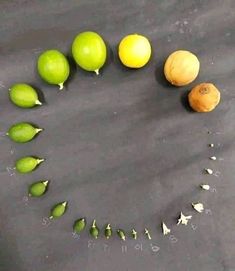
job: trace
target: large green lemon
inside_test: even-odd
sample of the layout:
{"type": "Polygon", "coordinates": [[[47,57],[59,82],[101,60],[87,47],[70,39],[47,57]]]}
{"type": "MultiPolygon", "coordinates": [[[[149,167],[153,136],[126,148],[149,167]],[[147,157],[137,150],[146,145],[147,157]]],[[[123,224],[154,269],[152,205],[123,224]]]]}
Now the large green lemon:
{"type": "Polygon", "coordinates": [[[107,51],[105,43],[102,38],[101,36],[94,32],[83,32],[78,35],[75,38],[72,44],[72,54],[77,64],[82,68],[87,71],[93,71],[97,74],[99,74],[99,70],[104,64],[106,60],[107,51]]]}
{"type": "Polygon", "coordinates": [[[63,85],[69,76],[70,70],[69,64],[67,59],[60,51],[56,50],[48,50],[44,52],[39,56],[37,65],[38,71],[40,75],[47,83],[52,84],[59,85],[60,89],[63,89],[63,85]]]}

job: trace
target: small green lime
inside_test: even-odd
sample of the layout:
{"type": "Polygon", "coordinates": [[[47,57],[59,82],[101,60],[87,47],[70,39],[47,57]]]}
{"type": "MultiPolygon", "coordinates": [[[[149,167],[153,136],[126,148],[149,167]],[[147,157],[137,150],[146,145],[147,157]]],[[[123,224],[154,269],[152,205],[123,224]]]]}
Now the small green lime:
{"type": "Polygon", "coordinates": [[[125,232],[123,230],[119,229],[118,228],[117,233],[121,240],[122,239],[124,242],[126,239],[125,232]]]}
{"type": "Polygon", "coordinates": [[[112,229],[110,224],[107,224],[105,230],[105,236],[108,240],[112,235],[112,229]]]}
{"type": "Polygon", "coordinates": [[[90,232],[91,236],[95,238],[96,240],[98,238],[99,234],[99,229],[96,224],[96,220],[93,220],[92,227],[91,225],[90,232]]]}
{"type": "Polygon", "coordinates": [[[52,84],[59,85],[60,89],[63,89],[63,85],[64,83],[68,78],[70,71],[70,69],[69,64],[67,59],[60,51],[56,50],[47,50],[40,55],[38,59],[37,68],[40,75],[47,83],[52,84]]]}
{"type": "Polygon", "coordinates": [[[29,156],[27,157],[23,157],[16,161],[16,168],[19,173],[28,173],[34,170],[40,163],[44,161],[44,159],[40,159],[29,156]]]}
{"type": "Polygon", "coordinates": [[[97,74],[99,74],[99,70],[104,64],[106,60],[107,51],[106,46],[101,36],[94,32],[83,32],[77,35],[74,40],[72,46],[72,54],[76,62],[79,66],[85,70],[89,71],[93,71],[97,74]]]}
{"type": "Polygon", "coordinates": [[[48,184],[49,181],[40,181],[35,183],[34,183],[30,185],[29,190],[29,196],[38,197],[43,196],[41,195],[45,194],[48,184]]]}
{"type": "Polygon", "coordinates": [[[35,135],[39,133],[43,129],[36,128],[31,125],[31,124],[23,122],[15,124],[9,128],[7,135],[9,136],[9,138],[18,143],[24,143],[29,141],[33,139],[35,135]]]}
{"type": "Polygon", "coordinates": [[[57,204],[52,208],[51,212],[50,219],[57,218],[61,217],[65,212],[67,207],[67,202],[62,202],[57,204]]]}
{"type": "Polygon", "coordinates": [[[20,107],[26,108],[30,108],[36,106],[34,105],[39,105],[43,104],[39,101],[37,93],[35,89],[29,85],[27,84],[21,83],[20,83],[13,85],[9,90],[9,92],[10,100],[16,105],[20,107]]]}
{"type": "Polygon", "coordinates": [[[83,231],[86,225],[86,221],[85,218],[81,218],[76,221],[75,222],[73,228],[75,233],[79,234],[82,230],[83,231]]]}

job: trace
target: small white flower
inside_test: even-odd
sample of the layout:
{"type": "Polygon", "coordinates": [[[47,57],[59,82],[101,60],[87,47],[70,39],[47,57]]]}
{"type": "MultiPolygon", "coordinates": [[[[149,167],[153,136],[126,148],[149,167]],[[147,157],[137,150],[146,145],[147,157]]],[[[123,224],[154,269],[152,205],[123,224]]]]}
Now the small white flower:
{"type": "Polygon", "coordinates": [[[188,221],[192,218],[191,214],[190,216],[185,216],[181,211],[180,217],[179,217],[177,225],[181,224],[186,225],[188,224],[188,221]]]}
{"type": "Polygon", "coordinates": [[[203,184],[199,186],[204,190],[209,190],[210,188],[211,187],[207,184],[203,184]]]}
{"type": "Polygon", "coordinates": [[[202,203],[192,203],[193,208],[197,211],[197,212],[202,213],[204,209],[204,207],[202,203]]]}
{"type": "Polygon", "coordinates": [[[170,233],[171,231],[166,225],[163,221],[162,223],[162,227],[163,235],[166,235],[170,233]]]}
{"type": "Polygon", "coordinates": [[[205,168],[206,173],[210,175],[214,174],[213,173],[213,170],[208,168],[205,168]]]}

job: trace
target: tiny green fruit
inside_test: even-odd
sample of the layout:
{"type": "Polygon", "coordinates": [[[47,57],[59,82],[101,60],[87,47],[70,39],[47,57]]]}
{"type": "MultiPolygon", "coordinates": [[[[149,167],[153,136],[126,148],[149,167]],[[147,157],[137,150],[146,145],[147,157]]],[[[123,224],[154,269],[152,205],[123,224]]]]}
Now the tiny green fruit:
{"type": "Polygon", "coordinates": [[[44,161],[44,159],[35,158],[35,157],[28,156],[26,157],[20,158],[20,159],[16,161],[16,168],[19,173],[28,173],[34,170],[38,165],[44,161]]]}
{"type": "Polygon", "coordinates": [[[86,225],[86,220],[85,218],[81,218],[77,220],[76,220],[73,226],[73,228],[74,232],[78,234],[82,231],[83,231],[86,225]]]}
{"type": "Polygon", "coordinates": [[[96,220],[93,220],[92,227],[91,225],[90,232],[91,236],[95,238],[96,240],[98,237],[99,233],[99,229],[96,224],[96,220]]]}
{"type": "Polygon", "coordinates": [[[131,234],[132,238],[136,240],[137,238],[137,231],[134,229],[132,229],[131,234]]]}
{"type": "Polygon", "coordinates": [[[11,101],[16,105],[20,107],[26,108],[30,108],[35,106],[36,105],[40,105],[42,104],[39,100],[36,90],[34,88],[27,84],[21,83],[20,83],[13,85],[9,90],[9,96],[11,101]]]}
{"type": "Polygon", "coordinates": [[[100,35],[94,32],[89,31],[87,32],[83,32],[77,35],[74,40],[72,44],[72,53],[73,57],[78,65],[82,68],[87,71],[93,71],[97,74],[99,74],[99,70],[104,64],[106,60],[107,51],[105,43],[100,35]]]}
{"type": "Polygon", "coordinates": [[[45,192],[46,192],[49,181],[47,180],[45,181],[41,181],[31,184],[29,188],[29,196],[35,197],[39,197],[45,194],[45,192]]]}
{"type": "Polygon", "coordinates": [[[30,124],[28,123],[23,122],[19,123],[12,125],[8,131],[7,135],[8,135],[10,139],[18,143],[23,143],[27,142],[31,140],[35,137],[35,135],[39,133],[43,129],[36,128],[30,124]]]}
{"type": "Polygon", "coordinates": [[[37,68],[40,75],[42,79],[44,79],[47,83],[57,85],[59,85],[61,91],[62,88],[63,90],[63,85],[64,83],[68,78],[70,71],[70,69],[68,61],[66,57],[60,51],[56,50],[47,50],[40,55],[38,59],[37,68]]]}
{"type": "Polygon", "coordinates": [[[109,239],[112,235],[112,229],[110,224],[107,224],[105,230],[105,235],[106,239],[109,239]]]}
{"type": "Polygon", "coordinates": [[[122,229],[118,229],[117,232],[117,233],[121,240],[122,239],[124,242],[126,240],[126,236],[124,231],[122,229]]]}
{"type": "Polygon", "coordinates": [[[65,212],[67,207],[67,202],[63,202],[56,204],[51,210],[50,219],[62,217],[60,216],[64,215],[65,212]]]}

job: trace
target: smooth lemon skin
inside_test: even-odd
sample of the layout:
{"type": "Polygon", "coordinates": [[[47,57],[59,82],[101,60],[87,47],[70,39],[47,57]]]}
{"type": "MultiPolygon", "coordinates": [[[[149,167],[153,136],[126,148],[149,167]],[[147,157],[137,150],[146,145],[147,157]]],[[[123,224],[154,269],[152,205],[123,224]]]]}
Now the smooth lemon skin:
{"type": "Polygon", "coordinates": [[[97,33],[96,32],[86,31],[88,32],[83,32],[77,35],[74,40],[72,44],[72,54],[75,61],[81,68],[87,71],[92,71],[97,73],[95,74],[99,74],[99,70],[102,68],[105,63],[107,56],[107,49],[104,41],[101,36],[97,33]]]}
{"type": "Polygon", "coordinates": [[[20,158],[20,159],[16,161],[16,168],[19,173],[28,173],[34,170],[40,163],[44,161],[44,159],[39,159],[32,157],[28,156],[26,157],[20,158]]]}
{"type": "Polygon", "coordinates": [[[149,40],[145,37],[141,35],[136,34],[132,34],[127,36],[122,39],[119,45],[118,51],[119,57],[122,63],[126,66],[130,68],[140,68],[146,65],[150,59],[151,55],[151,46],[149,40]]]}
{"type": "Polygon", "coordinates": [[[220,91],[211,83],[202,83],[200,84],[195,86],[190,92],[188,96],[189,103],[192,109],[197,112],[204,112],[204,113],[213,111],[219,103],[220,101],[220,91]]]}
{"type": "Polygon", "coordinates": [[[22,83],[18,83],[10,87],[9,92],[9,97],[12,102],[16,105],[23,108],[30,108],[36,106],[34,105],[39,105],[43,104],[39,101],[37,93],[35,89],[29,85],[27,84],[22,83]]]}
{"type": "Polygon", "coordinates": [[[8,134],[9,138],[15,142],[20,143],[25,143],[33,139],[37,133],[38,133],[43,130],[38,128],[33,127],[30,123],[20,122],[22,123],[19,123],[12,125],[8,131],[7,136],[8,134]]]}
{"type": "Polygon", "coordinates": [[[44,52],[39,56],[37,66],[39,74],[43,80],[45,80],[47,83],[52,84],[59,85],[61,89],[62,88],[64,83],[68,78],[69,77],[70,69],[69,64],[67,59],[60,51],[56,50],[48,50],[44,52]]]}
{"type": "Polygon", "coordinates": [[[198,75],[200,67],[200,63],[196,55],[188,51],[183,50],[180,50],[173,52],[167,59],[164,66],[164,73],[166,78],[172,85],[179,86],[184,86],[194,81],[198,75]]]}

